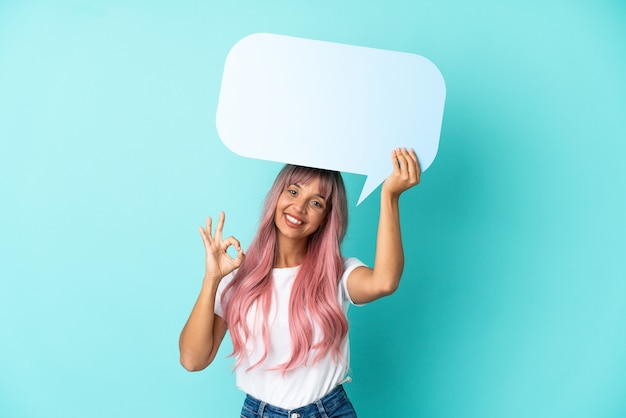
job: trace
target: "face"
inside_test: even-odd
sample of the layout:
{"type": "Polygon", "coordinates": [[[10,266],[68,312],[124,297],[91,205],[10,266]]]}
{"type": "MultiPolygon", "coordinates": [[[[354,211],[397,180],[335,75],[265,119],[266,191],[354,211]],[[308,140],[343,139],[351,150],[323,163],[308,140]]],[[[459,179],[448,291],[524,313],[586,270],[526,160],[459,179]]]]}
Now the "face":
{"type": "Polygon", "coordinates": [[[326,217],[327,211],[327,202],[325,196],[322,195],[319,189],[319,182],[318,178],[314,178],[308,184],[293,184],[286,187],[281,194],[278,200],[274,219],[277,230],[280,237],[298,241],[305,240],[319,228],[323,223],[326,217]]]}

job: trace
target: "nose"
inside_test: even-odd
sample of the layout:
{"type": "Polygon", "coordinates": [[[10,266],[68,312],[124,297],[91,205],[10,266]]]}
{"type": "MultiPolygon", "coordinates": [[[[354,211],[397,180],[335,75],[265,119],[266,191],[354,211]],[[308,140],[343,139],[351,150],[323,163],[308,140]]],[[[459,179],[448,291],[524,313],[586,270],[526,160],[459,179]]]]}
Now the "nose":
{"type": "Polygon", "coordinates": [[[294,210],[299,211],[297,212],[303,213],[305,212],[306,204],[306,200],[303,198],[299,198],[295,199],[292,206],[293,206],[294,210]]]}

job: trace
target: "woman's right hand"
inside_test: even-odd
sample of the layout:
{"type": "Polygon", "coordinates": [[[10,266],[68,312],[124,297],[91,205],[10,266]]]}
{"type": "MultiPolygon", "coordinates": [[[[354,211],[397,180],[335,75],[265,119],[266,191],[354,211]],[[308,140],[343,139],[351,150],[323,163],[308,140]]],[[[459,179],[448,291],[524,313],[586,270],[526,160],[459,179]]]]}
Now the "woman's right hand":
{"type": "Polygon", "coordinates": [[[224,212],[220,212],[218,223],[213,236],[212,233],[212,218],[208,217],[206,223],[206,228],[198,227],[203,240],[206,252],[206,266],[205,279],[221,280],[225,276],[233,271],[240,266],[245,256],[238,240],[230,236],[222,241],[222,235],[225,218],[224,212]],[[227,249],[232,245],[237,251],[237,257],[233,258],[227,253],[227,249]]]}

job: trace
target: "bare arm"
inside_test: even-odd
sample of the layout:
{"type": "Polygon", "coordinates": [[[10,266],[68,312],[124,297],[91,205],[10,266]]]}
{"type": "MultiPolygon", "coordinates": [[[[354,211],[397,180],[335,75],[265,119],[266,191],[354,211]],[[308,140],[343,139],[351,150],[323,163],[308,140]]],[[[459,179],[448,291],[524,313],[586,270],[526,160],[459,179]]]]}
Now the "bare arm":
{"type": "Polygon", "coordinates": [[[180,361],[183,367],[189,371],[198,371],[207,367],[213,360],[225,335],[227,328],[226,321],[214,313],[215,297],[218,283],[214,285],[205,279],[201,291],[188,320],[181,333],[179,341],[180,361]]]}
{"type": "Polygon", "coordinates": [[[375,255],[374,268],[362,267],[355,268],[348,278],[347,285],[350,296],[353,302],[361,304],[370,302],[393,293],[398,287],[404,266],[404,255],[400,229],[399,198],[403,192],[419,183],[421,173],[416,154],[413,150],[397,149],[392,152],[393,173],[384,181],[381,193],[381,202],[375,255]]]}
{"type": "Polygon", "coordinates": [[[226,321],[214,313],[217,288],[222,278],[238,267],[245,257],[239,242],[233,236],[222,240],[222,234],[225,216],[221,213],[214,236],[211,235],[212,220],[208,217],[206,229],[199,227],[206,251],[206,270],[201,292],[181,333],[179,340],[180,361],[184,368],[190,371],[195,371],[204,369],[212,362],[225,335],[227,328],[226,321]],[[239,253],[236,258],[230,257],[226,251],[233,244],[239,253]]]}

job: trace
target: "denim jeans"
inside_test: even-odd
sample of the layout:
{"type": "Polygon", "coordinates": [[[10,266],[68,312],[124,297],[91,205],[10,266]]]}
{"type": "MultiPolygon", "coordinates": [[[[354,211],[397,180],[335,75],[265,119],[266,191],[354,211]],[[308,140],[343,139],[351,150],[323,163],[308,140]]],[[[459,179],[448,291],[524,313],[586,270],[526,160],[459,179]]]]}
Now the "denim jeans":
{"type": "Polygon", "coordinates": [[[312,403],[293,410],[288,410],[271,405],[247,395],[240,416],[242,418],[357,418],[356,413],[341,384],[334,389],[322,398],[312,403]]]}

